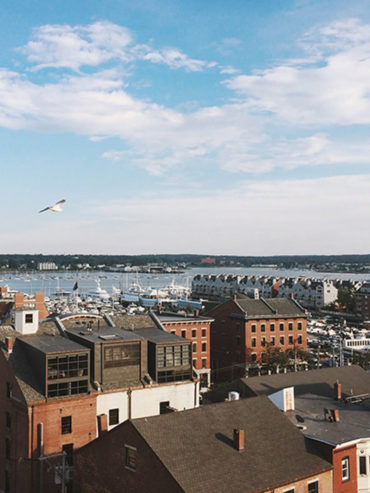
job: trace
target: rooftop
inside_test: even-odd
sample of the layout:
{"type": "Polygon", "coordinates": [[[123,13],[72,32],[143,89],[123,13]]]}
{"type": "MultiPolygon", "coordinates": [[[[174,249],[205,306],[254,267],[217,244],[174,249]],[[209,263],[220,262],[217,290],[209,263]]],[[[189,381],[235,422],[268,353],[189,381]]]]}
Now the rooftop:
{"type": "Polygon", "coordinates": [[[172,313],[158,313],[160,314],[156,314],[157,318],[163,323],[180,322],[189,322],[194,321],[198,322],[213,321],[212,317],[198,316],[191,315],[172,313]]]}
{"type": "Polygon", "coordinates": [[[305,426],[304,434],[311,437],[333,444],[335,446],[354,440],[364,438],[370,436],[370,401],[355,404],[351,404],[335,400],[332,398],[308,393],[300,395],[295,398],[295,411],[290,411],[286,413],[294,424],[301,424],[305,426]],[[338,409],[340,422],[331,422],[325,415],[325,410],[338,409]],[[299,420],[295,419],[298,414],[299,420]]]}
{"type": "Polygon", "coordinates": [[[329,463],[315,455],[311,445],[303,436],[265,396],[236,401],[203,406],[197,409],[148,418],[132,420],[132,424],[142,436],[185,492],[245,492],[264,491],[275,486],[282,485],[331,469],[329,463]],[[245,450],[241,453],[233,447],[233,428],[243,429],[245,433],[245,450]]]}
{"type": "Polygon", "coordinates": [[[28,335],[19,337],[19,340],[23,343],[31,346],[39,350],[44,353],[58,353],[63,352],[84,351],[86,352],[87,348],[65,337],[58,335],[28,335]]]}
{"type": "Polygon", "coordinates": [[[269,395],[284,388],[294,386],[296,396],[304,394],[311,393],[328,397],[333,397],[333,386],[337,381],[341,383],[342,391],[342,396],[365,394],[370,392],[370,374],[357,365],[334,368],[326,368],[314,370],[284,373],[245,378],[240,381],[256,395],[269,395]]]}
{"type": "Polygon", "coordinates": [[[125,330],[117,327],[109,327],[105,326],[98,329],[96,327],[89,331],[86,327],[76,327],[67,329],[67,333],[69,333],[79,337],[81,339],[89,342],[98,343],[114,342],[123,341],[121,342],[142,340],[144,338],[136,331],[125,330]]]}
{"type": "Polygon", "coordinates": [[[296,302],[288,298],[248,299],[237,299],[235,302],[241,310],[246,313],[247,318],[260,317],[272,318],[291,317],[305,317],[306,313],[304,309],[299,306],[296,302]]]}
{"type": "Polygon", "coordinates": [[[189,341],[181,337],[174,334],[168,333],[168,332],[155,327],[156,328],[150,328],[138,329],[133,332],[139,334],[144,338],[151,342],[158,343],[188,343],[189,341]]]}

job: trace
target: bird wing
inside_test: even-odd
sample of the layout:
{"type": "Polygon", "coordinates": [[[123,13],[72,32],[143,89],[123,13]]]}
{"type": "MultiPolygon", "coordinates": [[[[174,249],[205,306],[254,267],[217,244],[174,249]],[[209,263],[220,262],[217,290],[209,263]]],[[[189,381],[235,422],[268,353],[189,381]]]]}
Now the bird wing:
{"type": "Polygon", "coordinates": [[[50,207],[47,207],[39,211],[39,213],[46,212],[44,211],[50,210],[50,207]]]}
{"type": "Polygon", "coordinates": [[[58,205],[66,202],[67,201],[63,199],[63,200],[58,201],[55,205],[58,205]]]}

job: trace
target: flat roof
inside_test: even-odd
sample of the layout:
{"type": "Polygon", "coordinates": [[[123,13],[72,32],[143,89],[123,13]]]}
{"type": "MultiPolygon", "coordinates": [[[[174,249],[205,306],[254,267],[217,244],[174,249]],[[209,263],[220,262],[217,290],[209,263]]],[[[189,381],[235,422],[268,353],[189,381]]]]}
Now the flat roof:
{"type": "Polygon", "coordinates": [[[287,412],[287,415],[294,424],[304,426],[303,433],[308,436],[324,441],[328,442],[334,445],[339,445],[357,439],[366,438],[370,436],[370,401],[363,401],[362,403],[352,404],[335,400],[326,396],[320,396],[316,394],[307,393],[295,397],[295,410],[287,412]],[[325,409],[329,410],[338,409],[340,422],[332,422],[328,420],[329,414],[325,420],[325,409]],[[296,415],[300,416],[297,421],[296,415]]]}
{"type": "Polygon", "coordinates": [[[143,340],[143,337],[136,331],[130,331],[126,330],[116,327],[102,327],[98,330],[95,326],[90,332],[86,327],[74,327],[66,330],[66,332],[77,336],[82,339],[90,342],[99,343],[115,342],[122,341],[122,342],[143,340]]]}
{"type": "Polygon", "coordinates": [[[89,351],[86,347],[65,337],[56,335],[28,335],[17,338],[23,343],[33,347],[44,353],[56,353],[60,352],[81,351],[89,351]]]}

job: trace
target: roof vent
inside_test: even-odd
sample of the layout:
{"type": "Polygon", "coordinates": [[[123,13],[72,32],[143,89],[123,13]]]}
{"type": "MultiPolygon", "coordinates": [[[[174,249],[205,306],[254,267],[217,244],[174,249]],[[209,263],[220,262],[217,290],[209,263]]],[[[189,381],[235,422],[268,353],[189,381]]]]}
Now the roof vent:
{"type": "Polygon", "coordinates": [[[100,335],[99,338],[103,340],[111,340],[116,338],[116,335],[112,334],[109,334],[105,335],[100,335]]]}

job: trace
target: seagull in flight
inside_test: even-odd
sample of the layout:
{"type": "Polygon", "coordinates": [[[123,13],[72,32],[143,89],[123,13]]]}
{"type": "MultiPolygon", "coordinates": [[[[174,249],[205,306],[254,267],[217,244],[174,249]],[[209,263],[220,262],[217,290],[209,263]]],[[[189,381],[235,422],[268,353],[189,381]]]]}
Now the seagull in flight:
{"type": "Polygon", "coordinates": [[[63,200],[58,201],[55,205],[51,206],[49,206],[39,211],[39,213],[41,213],[49,210],[55,212],[60,212],[62,211],[61,204],[65,203],[67,201],[63,199],[63,200]]]}

